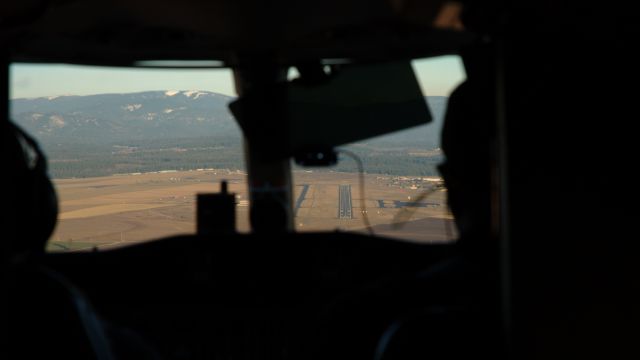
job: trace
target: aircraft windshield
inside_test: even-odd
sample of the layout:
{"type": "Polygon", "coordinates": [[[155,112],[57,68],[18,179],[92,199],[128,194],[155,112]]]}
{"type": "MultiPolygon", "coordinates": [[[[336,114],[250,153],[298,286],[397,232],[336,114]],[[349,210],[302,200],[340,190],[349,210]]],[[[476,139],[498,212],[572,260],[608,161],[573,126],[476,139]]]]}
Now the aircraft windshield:
{"type": "Polygon", "coordinates": [[[238,194],[237,223],[240,232],[249,230],[241,132],[227,107],[234,93],[231,71],[224,69],[204,70],[128,69],[62,65],[37,65],[13,64],[11,70],[11,118],[38,140],[48,157],[49,171],[59,196],[60,210],[56,231],[50,239],[48,251],[64,251],[115,247],[161,237],[195,232],[195,195],[201,192],[218,192],[221,179],[229,181],[229,190],[238,194]]]}
{"type": "MultiPolygon", "coordinates": [[[[172,235],[195,232],[195,197],[197,193],[219,191],[220,180],[229,181],[229,191],[236,194],[237,229],[241,232],[249,231],[248,212],[249,206],[240,129],[228,110],[228,103],[234,99],[233,79],[230,70],[220,69],[177,70],[157,69],[125,69],[79,66],[14,64],[11,68],[11,118],[37,140],[48,157],[49,171],[59,196],[60,212],[56,230],[49,242],[48,251],[73,251],[115,247],[172,235]]],[[[439,135],[448,93],[464,76],[457,58],[447,57],[413,62],[434,119],[432,124],[345,146],[364,163],[365,206],[370,223],[376,234],[420,241],[439,242],[455,238],[454,229],[446,204],[446,192],[435,166],[443,159],[439,147],[439,135]]],[[[333,169],[294,168],[294,205],[296,230],[301,231],[330,230],[363,231],[359,175],[354,160],[340,155],[340,163],[333,169]]]]}

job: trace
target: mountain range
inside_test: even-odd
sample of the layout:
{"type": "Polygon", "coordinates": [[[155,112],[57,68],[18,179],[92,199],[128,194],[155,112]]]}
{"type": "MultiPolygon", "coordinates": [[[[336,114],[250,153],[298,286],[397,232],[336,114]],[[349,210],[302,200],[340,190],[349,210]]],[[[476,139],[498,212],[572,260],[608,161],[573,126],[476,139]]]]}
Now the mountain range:
{"type": "Polygon", "coordinates": [[[157,139],[197,137],[209,134],[224,136],[239,136],[239,130],[234,120],[228,111],[227,105],[233,98],[228,96],[206,91],[149,91],[136,93],[118,94],[105,94],[82,96],[62,96],[27,99],[15,99],[11,101],[11,114],[14,121],[39,140],[45,143],[53,142],[62,143],[73,142],[107,144],[142,139],[157,139]]]}
{"type": "MultiPolygon", "coordinates": [[[[58,96],[11,100],[11,115],[13,120],[45,145],[53,143],[58,144],[76,143],[85,144],[125,144],[132,141],[210,136],[220,138],[240,138],[240,131],[228,108],[228,103],[235,98],[209,91],[183,91],[169,90],[119,94],[104,94],[81,96],[58,96]]],[[[385,143],[420,145],[432,148],[437,148],[447,97],[427,97],[426,99],[433,116],[433,124],[402,131],[370,141],[381,144],[385,143]]]]}

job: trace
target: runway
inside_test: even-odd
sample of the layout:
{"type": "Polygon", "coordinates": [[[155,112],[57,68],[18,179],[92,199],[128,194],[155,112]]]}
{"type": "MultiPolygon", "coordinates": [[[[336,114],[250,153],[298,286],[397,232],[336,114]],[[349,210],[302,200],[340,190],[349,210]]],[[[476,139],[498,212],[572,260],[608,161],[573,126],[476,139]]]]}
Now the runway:
{"type": "Polygon", "coordinates": [[[338,214],[338,219],[353,219],[352,208],[351,185],[339,185],[338,214]]]}

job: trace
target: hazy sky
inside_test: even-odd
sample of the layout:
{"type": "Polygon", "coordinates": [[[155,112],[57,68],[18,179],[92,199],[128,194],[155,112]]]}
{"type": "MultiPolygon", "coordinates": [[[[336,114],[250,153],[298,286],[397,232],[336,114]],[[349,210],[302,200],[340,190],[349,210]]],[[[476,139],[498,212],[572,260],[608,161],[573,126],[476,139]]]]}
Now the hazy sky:
{"type": "MultiPolygon", "coordinates": [[[[235,95],[231,73],[228,69],[199,69],[185,70],[112,68],[65,65],[16,64],[11,66],[11,98],[26,98],[62,95],[84,95],[106,93],[123,93],[154,90],[203,90],[216,92],[228,95],[235,95]]],[[[460,59],[456,56],[443,56],[440,57],[414,61],[413,65],[422,88],[426,95],[448,95],[465,76],[460,59]]]]}

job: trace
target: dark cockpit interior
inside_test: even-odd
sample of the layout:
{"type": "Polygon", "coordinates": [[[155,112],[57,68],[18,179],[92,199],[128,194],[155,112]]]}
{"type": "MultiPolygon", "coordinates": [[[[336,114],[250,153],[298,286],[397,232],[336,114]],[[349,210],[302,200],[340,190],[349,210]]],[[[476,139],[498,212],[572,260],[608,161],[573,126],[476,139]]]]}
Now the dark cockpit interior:
{"type": "Polygon", "coordinates": [[[637,358],[637,326],[640,321],[638,271],[633,244],[638,207],[634,126],[638,91],[638,13],[629,4],[570,2],[361,0],[352,1],[24,0],[0,3],[0,74],[2,114],[2,197],[0,311],[2,359],[366,359],[371,360],[501,358],[508,359],[637,358]],[[236,198],[221,184],[219,193],[197,194],[196,231],[108,249],[54,252],[44,251],[59,220],[59,200],[49,175],[47,158],[36,139],[11,119],[10,66],[17,64],[65,64],[141,69],[225,68],[232,72],[236,96],[227,106],[241,132],[248,196],[249,232],[236,231],[236,198]],[[404,241],[373,233],[364,205],[339,204],[337,218],[363,217],[364,231],[297,231],[293,169],[325,168],[340,161],[343,145],[433,122],[434,112],[424,98],[410,61],[447,55],[459,55],[467,78],[448,96],[440,144],[443,159],[436,167],[447,189],[446,203],[455,221],[457,241],[430,243],[404,241]],[[294,80],[287,76],[292,68],[299,74],[294,80]]]}

